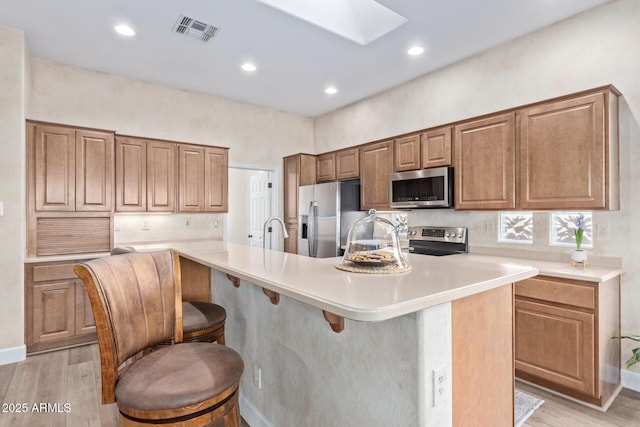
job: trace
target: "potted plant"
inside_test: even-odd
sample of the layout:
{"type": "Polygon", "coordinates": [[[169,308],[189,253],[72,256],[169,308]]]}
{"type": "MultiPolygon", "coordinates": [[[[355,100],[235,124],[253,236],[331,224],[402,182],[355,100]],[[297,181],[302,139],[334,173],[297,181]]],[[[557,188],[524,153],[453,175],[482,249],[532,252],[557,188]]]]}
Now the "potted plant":
{"type": "MultiPolygon", "coordinates": [[[[633,365],[639,362],[640,362],[640,347],[632,349],[632,353],[633,355],[630,359],[626,361],[626,367],[628,368],[633,365]]],[[[615,339],[629,339],[638,342],[640,342],[640,336],[636,335],[631,335],[629,336],[617,336],[612,338],[615,339]]]]}
{"type": "Polygon", "coordinates": [[[576,244],[576,250],[572,251],[571,255],[572,263],[573,265],[573,262],[586,264],[587,258],[587,252],[581,249],[581,245],[583,240],[584,232],[586,225],[585,216],[581,213],[575,217],[571,218],[571,219],[575,225],[574,233],[576,244]]]}

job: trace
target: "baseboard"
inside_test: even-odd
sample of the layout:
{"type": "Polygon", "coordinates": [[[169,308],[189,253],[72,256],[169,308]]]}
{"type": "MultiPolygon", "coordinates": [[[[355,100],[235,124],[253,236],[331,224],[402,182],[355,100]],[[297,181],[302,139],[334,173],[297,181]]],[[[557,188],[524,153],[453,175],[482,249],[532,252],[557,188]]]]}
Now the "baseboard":
{"type": "Polygon", "coordinates": [[[4,365],[18,362],[26,360],[26,345],[21,345],[19,346],[0,349],[0,365],[4,365]]]}
{"type": "Polygon", "coordinates": [[[247,400],[242,392],[241,392],[239,397],[240,411],[242,418],[252,427],[274,427],[251,403],[247,400]]]}
{"type": "Polygon", "coordinates": [[[627,369],[621,369],[621,380],[623,387],[639,392],[640,392],[640,373],[634,372],[627,369]]]}

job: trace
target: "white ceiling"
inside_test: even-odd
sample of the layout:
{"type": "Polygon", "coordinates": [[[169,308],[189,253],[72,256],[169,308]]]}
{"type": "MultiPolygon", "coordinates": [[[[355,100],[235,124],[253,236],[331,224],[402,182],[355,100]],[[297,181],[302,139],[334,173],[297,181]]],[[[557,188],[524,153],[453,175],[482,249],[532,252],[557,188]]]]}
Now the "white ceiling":
{"type": "Polygon", "coordinates": [[[253,0],[0,0],[0,24],[24,30],[30,52],[33,56],[98,71],[106,72],[314,117],[362,99],[459,60],[609,1],[605,0],[377,0],[383,5],[409,19],[404,25],[364,46],[253,0]],[[181,13],[219,28],[215,36],[206,43],[191,37],[177,35],[171,31],[181,13]],[[113,26],[127,22],[138,33],[133,39],[115,34],[113,26]],[[417,57],[407,56],[406,49],[415,44],[424,45],[425,53],[417,57]],[[248,60],[259,68],[253,74],[242,71],[239,66],[248,60]],[[326,95],[323,88],[333,84],[338,90],[338,94],[326,95]]]}

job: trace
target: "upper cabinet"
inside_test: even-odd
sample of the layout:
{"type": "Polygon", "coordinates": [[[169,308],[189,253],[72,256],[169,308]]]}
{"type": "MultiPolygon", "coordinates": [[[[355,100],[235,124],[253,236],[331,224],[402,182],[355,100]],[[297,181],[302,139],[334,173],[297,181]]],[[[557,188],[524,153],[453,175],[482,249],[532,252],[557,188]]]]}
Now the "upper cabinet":
{"type": "Polygon", "coordinates": [[[27,235],[26,248],[27,256],[44,256],[104,252],[108,252],[112,246],[113,236],[112,218],[114,193],[114,132],[77,128],[61,125],[27,121],[26,125],[27,139],[27,235]]]}
{"type": "Polygon", "coordinates": [[[339,180],[359,178],[360,174],[359,159],[359,152],[358,148],[349,148],[336,152],[336,178],[339,180]]]}
{"type": "Polygon", "coordinates": [[[394,171],[394,140],[389,140],[380,142],[367,144],[360,147],[360,161],[361,171],[360,175],[361,183],[361,210],[367,210],[371,209],[386,210],[390,210],[389,174],[394,171]]]}
{"type": "Polygon", "coordinates": [[[176,144],[169,142],[117,136],[116,141],[116,211],[123,212],[174,212],[176,207],[175,201],[176,195],[176,144]]]}
{"type": "Polygon", "coordinates": [[[619,210],[618,133],[618,91],[609,86],[515,109],[511,112],[459,124],[454,127],[455,155],[456,209],[604,209],[619,210]]]}
{"type": "Polygon", "coordinates": [[[186,144],[178,144],[178,211],[183,212],[226,212],[228,205],[228,150],[224,148],[209,147],[186,144]]]}
{"type": "Polygon", "coordinates": [[[113,209],[114,143],[114,136],[112,132],[78,129],[70,127],[29,122],[27,125],[28,139],[29,170],[34,211],[80,211],[109,212],[113,209]]]}
{"type": "Polygon", "coordinates": [[[463,210],[512,210],[619,209],[618,99],[621,94],[612,86],[605,86],[582,92],[424,130],[380,142],[369,143],[317,156],[317,181],[328,181],[361,177],[361,209],[389,209],[389,173],[435,167],[455,166],[455,208],[463,210]]]}
{"type": "Polygon", "coordinates": [[[460,209],[515,209],[515,113],[507,113],[493,116],[456,125],[454,129],[455,151],[454,171],[455,175],[455,208],[460,209]]]}
{"type": "Polygon", "coordinates": [[[421,134],[421,167],[426,168],[448,166],[453,165],[452,150],[452,126],[444,126],[439,128],[429,129],[421,134]]]}
{"type": "Polygon", "coordinates": [[[420,133],[415,134],[395,139],[395,172],[421,169],[421,152],[420,133]]]}
{"type": "Polygon", "coordinates": [[[548,102],[519,110],[519,208],[526,209],[619,209],[618,184],[618,172],[617,101],[619,94],[611,86],[598,91],[548,102]]]}
{"type": "Polygon", "coordinates": [[[316,172],[317,182],[321,182],[332,181],[336,180],[336,152],[331,152],[320,155],[316,157],[316,172]]]}

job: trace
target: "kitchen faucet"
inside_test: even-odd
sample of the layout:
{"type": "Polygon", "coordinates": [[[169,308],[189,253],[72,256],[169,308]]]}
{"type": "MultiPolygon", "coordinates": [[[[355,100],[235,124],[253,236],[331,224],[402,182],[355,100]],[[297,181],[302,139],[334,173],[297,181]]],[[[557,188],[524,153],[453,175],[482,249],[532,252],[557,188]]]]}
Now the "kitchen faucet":
{"type": "Polygon", "coordinates": [[[284,223],[282,219],[278,217],[274,216],[272,216],[267,219],[264,224],[263,229],[263,249],[265,249],[266,245],[266,234],[268,225],[274,220],[279,223],[282,229],[284,239],[287,239],[289,236],[284,223]]]}

